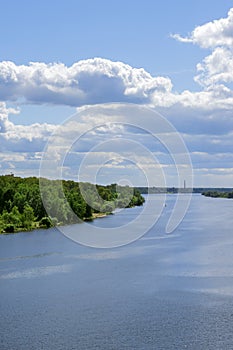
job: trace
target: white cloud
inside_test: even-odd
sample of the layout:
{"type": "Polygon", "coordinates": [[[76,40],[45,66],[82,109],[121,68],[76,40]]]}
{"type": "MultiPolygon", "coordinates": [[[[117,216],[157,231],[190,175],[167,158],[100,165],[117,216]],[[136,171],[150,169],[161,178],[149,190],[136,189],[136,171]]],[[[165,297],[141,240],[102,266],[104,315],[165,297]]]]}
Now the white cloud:
{"type": "Polygon", "coordinates": [[[188,37],[183,37],[178,34],[172,35],[172,37],[181,42],[187,43],[188,42],[196,44],[203,48],[214,48],[220,46],[224,46],[233,47],[233,8],[231,8],[228,13],[228,16],[225,18],[218,19],[200,26],[197,26],[188,37]]]}
{"type": "Polygon", "coordinates": [[[181,42],[187,43],[188,42],[195,44],[203,48],[211,49],[213,50],[211,54],[204,58],[202,62],[197,64],[197,69],[198,75],[193,79],[201,85],[209,87],[217,84],[233,82],[233,7],[228,11],[228,16],[205,24],[201,26],[196,27],[188,37],[183,37],[178,34],[172,35],[172,37],[181,42]]]}
{"type": "MultiPolygon", "coordinates": [[[[167,77],[154,77],[143,69],[134,68],[121,62],[113,62],[107,59],[97,58],[79,61],[69,67],[61,63],[48,64],[35,62],[28,65],[17,65],[12,62],[0,62],[0,100],[9,102],[43,104],[77,106],[79,112],[85,111],[88,106],[98,103],[115,102],[130,102],[149,106],[156,109],[171,122],[184,137],[191,154],[197,176],[206,184],[214,180],[214,175],[218,176],[218,183],[230,184],[230,174],[232,175],[232,159],[231,154],[233,147],[233,92],[232,88],[233,76],[233,7],[229,12],[227,17],[196,27],[188,37],[182,37],[176,33],[173,37],[182,42],[189,42],[213,50],[197,66],[197,74],[194,78],[200,85],[200,90],[195,92],[188,90],[179,93],[175,93],[171,80],[167,77]],[[207,163],[211,170],[209,175],[205,168],[207,163]],[[227,176],[224,178],[222,169],[226,169],[227,176]]],[[[36,123],[29,125],[16,125],[9,118],[9,114],[18,114],[19,110],[6,107],[6,102],[0,102],[0,131],[1,171],[10,171],[15,168],[18,174],[30,175],[38,169],[41,155],[46,142],[57,126],[47,123],[42,124],[36,123]]],[[[161,152],[160,163],[164,165],[170,163],[163,149],[149,139],[148,135],[121,126],[108,123],[108,115],[96,114],[94,119],[103,125],[97,129],[92,129],[92,123],[87,112],[83,118],[81,113],[80,118],[74,126],[64,127],[59,146],[65,147],[64,138],[69,139],[77,129],[81,132],[89,127],[89,133],[83,136],[76,149],[74,144],[74,151],[81,152],[76,155],[72,155],[68,158],[67,174],[72,174],[72,160],[80,162],[85,154],[99,142],[107,140],[109,136],[115,138],[129,138],[142,144],[153,152],[161,152]]],[[[106,170],[128,168],[123,164],[116,164],[115,161],[106,165],[106,170]]],[[[104,156],[100,151],[93,154],[95,160],[104,156]]],[[[52,157],[56,157],[56,149],[52,157]]]]}
{"type": "Polygon", "coordinates": [[[147,72],[143,68],[137,69],[121,62],[113,62],[109,60],[100,58],[94,58],[80,61],[68,67],[61,63],[48,64],[35,62],[31,63],[27,66],[23,65],[17,66],[12,62],[4,61],[0,63],[0,87],[2,87],[0,95],[0,99],[4,100],[13,101],[22,98],[31,103],[43,103],[60,104],[78,106],[96,103],[121,101],[122,102],[134,102],[147,103],[154,94],[164,94],[170,92],[172,88],[171,79],[164,77],[153,77],[147,72]]]}
{"type": "Polygon", "coordinates": [[[67,68],[63,63],[48,64],[42,63],[31,63],[27,66],[24,65],[18,66],[11,62],[0,62],[0,99],[11,101],[17,100],[38,104],[58,104],[62,105],[78,106],[82,109],[88,104],[104,103],[109,102],[127,102],[145,104],[156,108],[161,107],[165,108],[179,104],[184,107],[192,107],[205,109],[226,108],[233,107],[232,93],[229,89],[218,86],[212,84],[219,81],[231,81],[232,69],[233,63],[230,54],[221,60],[221,52],[216,52],[215,57],[207,57],[197,68],[200,73],[195,80],[210,87],[200,92],[193,92],[186,90],[179,94],[173,91],[171,80],[166,77],[153,77],[143,69],[134,68],[121,62],[113,62],[107,59],[97,58],[80,61],[67,68]]]}
{"type": "Polygon", "coordinates": [[[10,128],[11,124],[11,123],[8,119],[8,115],[11,114],[18,114],[20,111],[16,109],[12,108],[7,108],[5,103],[0,101],[0,133],[5,133],[8,128],[10,128]]]}
{"type": "Polygon", "coordinates": [[[32,152],[41,152],[51,134],[57,127],[56,125],[48,124],[47,123],[41,124],[37,123],[29,125],[17,125],[9,120],[9,115],[19,113],[19,110],[11,108],[7,108],[5,102],[0,102],[0,152],[28,152],[29,149],[32,152]]]}
{"type": "Polygon", "coordinates": [[[195,81],[204,86],[208,86],[216,84],[220,82],[227,83],[231,83],[233,80],[233,50],[221,47],[217,47],[212,53],[212,54],[204,58],[203,62],[197,65],[197,70],[199,74],[195,77],[195,81]]]}

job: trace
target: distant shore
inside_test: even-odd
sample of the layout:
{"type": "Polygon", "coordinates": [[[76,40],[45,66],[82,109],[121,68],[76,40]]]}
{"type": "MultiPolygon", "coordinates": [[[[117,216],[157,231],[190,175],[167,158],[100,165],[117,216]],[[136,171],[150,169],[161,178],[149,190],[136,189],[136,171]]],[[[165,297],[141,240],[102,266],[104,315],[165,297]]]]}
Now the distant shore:
{"type": "Polygon", "coordinates": [[[233,191],[206,191],[201,194],[207,197],[218,198],[220,198],[233,199],[233,191]]]}

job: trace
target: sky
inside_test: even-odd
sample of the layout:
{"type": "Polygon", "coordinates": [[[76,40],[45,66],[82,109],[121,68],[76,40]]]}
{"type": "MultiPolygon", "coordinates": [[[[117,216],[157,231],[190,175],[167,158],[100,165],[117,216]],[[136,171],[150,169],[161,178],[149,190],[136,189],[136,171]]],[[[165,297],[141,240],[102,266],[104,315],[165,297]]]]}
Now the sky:
{"type": "MultiPolygon", "coordinates": [[[[173,126],[184,141],[193,166],[193,186],[198,187],[232,187],[233,177],[233,1],[188,0],[138,1],[121,0],[114,2],[103,0],[89,2],[82,0],[51,1],[2,0],[1,5],[0,29],[1,37],[0,62],[0,174],[13,173],[20,176],[38,176],[45,148],[51,137],[68,118],[78,112],[76,119],[78,128],[89,128],[87,132],[72,149],[67,156],[63,174],[65,178],[75,179],[82,160],[87,154],[91,163],[85,169],[86,180],[91,181],[96,174],[96,182],[110,183],[124,179],[136,185],[144,185],[143,172],[151,178],[154,185],[159,187],[165,183],[157,173],[158,164],[168,186],[177,185],[177,179],[171,154],[148,133],[140,131],[135,127],[118,126],[111,124],[113,119],[98,115],[99,121],[104,120],[105,125],[93,130],[94,120],[88,113],[88,106],[103,104],[132,103],[140,107],[148,107],[163,116],[163,120],[173,126]],[[142,152],[140,160],[141,171],[133,156],[135,142],[139,143],[154,156],[154,160],[142,152]],[[117,141],[126,139],[131,141],[122,148],[117,141]],[[112,146],[102,147],[107,140],[112,140],[112,146]]],[[[59,133],[61,147],[65,142],[64,137],[69,138],[69,133],[59,133]]],[[[191,180],[185,178],[187,185],[191,185],[191,180]]],[[[126,114],[123,122],[129,121],[126,114]]]]}

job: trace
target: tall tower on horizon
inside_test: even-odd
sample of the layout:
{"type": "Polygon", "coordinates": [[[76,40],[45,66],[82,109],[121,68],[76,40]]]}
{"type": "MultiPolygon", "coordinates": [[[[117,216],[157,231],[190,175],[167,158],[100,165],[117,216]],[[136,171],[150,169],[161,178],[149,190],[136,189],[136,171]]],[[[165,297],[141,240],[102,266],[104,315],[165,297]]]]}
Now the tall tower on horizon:
{"type": "Polygon", "coordinates": [[[186,189],[186,180],[184,180],[184,189],[186,189]]]}

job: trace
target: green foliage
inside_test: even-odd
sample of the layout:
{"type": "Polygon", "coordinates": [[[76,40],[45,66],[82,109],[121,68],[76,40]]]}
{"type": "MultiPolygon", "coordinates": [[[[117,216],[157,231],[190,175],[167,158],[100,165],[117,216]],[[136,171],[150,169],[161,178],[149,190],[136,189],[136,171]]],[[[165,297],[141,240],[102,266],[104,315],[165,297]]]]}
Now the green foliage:
{"type": "Polygon", "coordinates": [[[41,188],[37,177],[21,178],[10,175],[0,176],[0,232],[14,232],[22,230],[29,230],[35,227],[44,227],[48,228],[54,225],[61,224],[70,224],[79,222],[81,220],[92,219],[94,214],[99,213],[109,213],[113,211],[118,207],[129,207],[143,204],[144,199],[138,190],[113,184],[106,186],[95,185],[88,183],[79,183],[72,181],[40,179],[43,185],[41,188]],[[46,203],[46,207],[49,213],[49,218],[42,203],[46,203]],[[82,193],[86,194],[84,199],[82,193]]]}
{"type": "Polygon", "coordinates": [[[32,224],[35,220],[34,211],[32,207],[28,204],[27,203],[24,207],[22,215],[21,214],[22,219],[22,223],[23,227],[24,227],[28,230],[32,228],[32,224]]]}
{"type": "Polygon", "coordinates": [[[16,227],[20,227],[21,225],[21,216],[17,207],[15,205],[12,210],[9,212],[6,211],[6,208],[3,212],[1,216],[1,221],[5,224],[3,225],[12,224],[16,226],[16,227]]]}
{"type": "Polygon", "coordinates": [[[232,199],[233,197],[233,191],[231,192],[213,191],[206,191],[201,194],[208,197],[219,198],[227,198],[232,199]]]}

